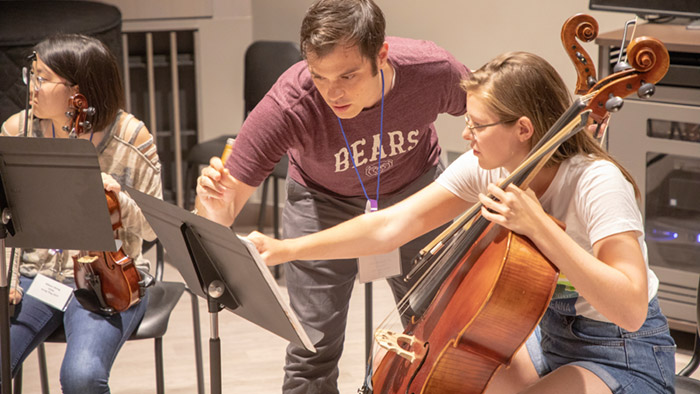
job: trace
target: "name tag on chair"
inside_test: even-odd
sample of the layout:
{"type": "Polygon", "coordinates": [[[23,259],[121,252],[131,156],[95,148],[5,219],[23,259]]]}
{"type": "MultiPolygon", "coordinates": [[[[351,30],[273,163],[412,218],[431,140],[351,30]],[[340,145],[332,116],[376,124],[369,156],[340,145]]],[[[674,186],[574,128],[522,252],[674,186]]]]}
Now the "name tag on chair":
{"type": "Polygon", "coordinates": [[[37,274],[28,290],[25,294],[31,296],[48,305],[58,310],[65,311],[72,296],[73,292],[73,288],[41,274],[37,274]]]}

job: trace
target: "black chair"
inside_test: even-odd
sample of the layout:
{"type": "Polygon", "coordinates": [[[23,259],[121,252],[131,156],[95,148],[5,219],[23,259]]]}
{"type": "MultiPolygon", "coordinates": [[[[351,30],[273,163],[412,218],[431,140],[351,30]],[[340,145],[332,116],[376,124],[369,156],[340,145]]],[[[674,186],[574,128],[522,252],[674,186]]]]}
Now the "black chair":
{"type": "MultiPolygon", "coordinates": [[[[189,291],[182,282],[167,282],[162,280],[164,265],[164,252],[161,243],[157,241],[150,243],[144,242],[144,252],[155,244],[157,252],[155,276],[156,283],[148,288],[149,294],[148,304],[144,317],[135,331],[128,340],[154,339],[154,347],[156,370],[156,388],[158,394],[164,394],[163,348],[162,343],[163,337],[166,332],[170,315],[185,290],[189,291]]],[[[200,322],[197,296],[190,292],[192,303],[196,369],[198,394],[204,394],[204,387],[200,322]]],[[[43,342],[37,347],[42,394],[49,394],[49,389],[45,350],[43,342]]],[[[66,339],[64,330],[62,326],[49,336],[45,342],[60,343],[65,343],[66,339]]],[[[14,394],[20,394],[22,390],[21,385],[22,373],[21,368],[14,380],[14,394]]]]}
{"type": "Polygon", "coordinates": [[[696,314],[697,322],[694,343],[693,353],[690,361],[676,376],[676,383],[675,388],[677,394],[681,394],[700,393],[700,381],[689,376],[696,371],[700,363],[700,282],[698,285],[698,294],[696,300],[696,314]]]}
{"type": "MultiPolygon", "coordinates": [[[[246,117],[261,100],[284,71],[302,59],[298,45],[292,42],[284,41],[256,41],[247,48],[244,63],[244,116],[246,117]]],[[[236,135],[225,135],[214,139],[197,144],[190,149],[186,158],[187,166],[185,185],[185,203],[190,204],[190,193],[194,188],[199,167],[208,164],[211,157],[221,155],[227,139],[236,135]]],[[[279,220],[277,211],[278,203],[278,180],[285,180],[287,173],[288,159],[285,155],[277,164],[268,178],[263,182],[260,209],[258,217],[258,230],[262,232],[265,222],[265,210],[267,202],[268,181],[273,179],[273,225],[275,237],[279,239],[279,220]]]]}

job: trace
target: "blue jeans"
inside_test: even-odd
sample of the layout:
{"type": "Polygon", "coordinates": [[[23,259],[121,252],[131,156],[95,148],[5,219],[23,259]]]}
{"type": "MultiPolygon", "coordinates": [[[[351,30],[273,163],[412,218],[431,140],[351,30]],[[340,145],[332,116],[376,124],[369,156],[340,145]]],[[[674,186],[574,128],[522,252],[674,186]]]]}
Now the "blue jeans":
{"type": "Polygon", "coordinates": [[[62,324],[64,325],[67,345],[60,371],[61,388],[64,393],[95,394],[109,393],[108,379],[110,371],[119,349],[137,327],[146,310],[148,291],[141,301],[126,311],[107,317],[90,312],[84,309],[76,299],[72,298],[65,312],[61,312],[26,294],[27,290],[34,279],[21,275],[20,284],[25,293],[21,301],[15,308],[15,312],[11,319],[10,335],[11,343],[12,377],[17,373],[18,368],[31,352],[62,324]]]}
{"type": "Polygon", "coordinates": [[[588,369],[605,382],[614,394],[661,393],[673,393],[675,374],[675,343],[669,332],[667,321],[659,307],[658,300],[655,296],[649,303],[647,318],[641,328],[634,332],[627,331],[614,324],[590,319],[580,316],[573,316],[567,312],[573,310],[573,306],[569,304],[575,300],[553,300],[536,330],[526,343],[529,354],[538,373],[542,376],[564,365],[575,365],[588,369]]]}

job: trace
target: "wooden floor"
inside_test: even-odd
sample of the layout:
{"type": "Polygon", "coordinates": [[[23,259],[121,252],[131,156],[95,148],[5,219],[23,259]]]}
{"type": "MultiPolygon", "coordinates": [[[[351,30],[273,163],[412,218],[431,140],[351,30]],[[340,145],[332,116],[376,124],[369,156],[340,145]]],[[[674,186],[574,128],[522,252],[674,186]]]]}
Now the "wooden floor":
{"type": "MultiPolygon", "coordinates": [[[[286,344],[284,340],[248,322],[228,311],[222,311],[219,315],[222,363],[222,381],[223,393],[279,393],[282,381],[282,369],[286,344]]],[[[166,394],[197,394],[192,322],[191,303],[189,295],[185,293],[171,316],[170,323],[164,342],[166,394]]],[[[153,344],[152,340],[128,341],[116,359],[110,380],[111,392],[115,394],[143,394],[156,392],[153,344]]],[[[356,393],[364,378],[364,285],[356,284],[351,302],[345,349],[340,365],[339,390],[345,394],[356,393]]],[[[376,282],[373,287],[374,323],[381,320],[393,310],[393,299],[385,282],[376,282]]],[[[46,344],[46,348],[49,371],[50,389],[52,393],[60,393],[58,374],[65,344],[46,344]]],[[[209,393],[209,350],[210,324],[205,302],[199,299],[204,365],[205,393],[209,393]]],[[[25,361],[23,392],[30,394],[40,393],[36,352],[25,361]]],[[[689,351],[680,349],[677,356],[677,367],[682,368],[689,359],[689,351]]],[[[178,272],[169,266],[165,273],[165,280],[176,281],[181,280],[178,272]]],[[[693,375],[700,380],[700,370],[693,375]]],[[[281,291],[286,297],[286,288],[281,291]]],[[[283,280],[279,283],[284,286],[283,280]]]]}

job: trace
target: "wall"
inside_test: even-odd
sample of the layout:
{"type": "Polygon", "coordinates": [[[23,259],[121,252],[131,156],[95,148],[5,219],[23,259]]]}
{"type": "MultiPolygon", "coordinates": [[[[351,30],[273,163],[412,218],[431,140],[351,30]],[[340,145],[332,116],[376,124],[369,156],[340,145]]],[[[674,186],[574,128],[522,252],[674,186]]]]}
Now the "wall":
{"type": "MultiPolygon", "coordinates": [[[[576,13],[588,13],[597,19],[601,32],[622,28],[625,21],[634,17],[630,14],[606,12],[593,12],[588,9],[588,0],[548,0],[537,3],[513,0],[494,2],[486,1],[442,0],[426,2],[407,2],[403,0],[375,0],[383,10],[387,21],[387,34],[431,40],[452,52],[457,59],[474,69],[500,53],[513,50],[523,50],[533,52],[543,57],[553,64],[573,90],[576,79],[575,69],[561,46],[560,31],[565,20],[576,13]]],[[[298,30],[306,8],[311,4],[313,0],[288,0],[281,2],[274,0],[253,0],[253,39],[281,39],[298,41],[298,30]]],[[[467,146],[460,136],[464,124],[463,120],[444,115],[438,119],[437,126],[441,144],[445,150],[462,152],[467,146]]],[[[583,45],[597,65],[597,49],[594,43],[583,45]]]]}
{"type": "Polygon", "coordinates": [[[203,141],[225,134],[236,134],[243,119],[243,57],[245,50],[252,40],[252,15],[251,0],[100,0],[118,6],[122,13],[124,31],[196,30],[197,84],[199,92],[197,106],[199,140],[203,141]]]}

